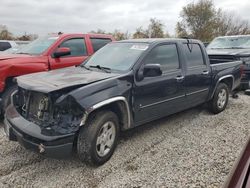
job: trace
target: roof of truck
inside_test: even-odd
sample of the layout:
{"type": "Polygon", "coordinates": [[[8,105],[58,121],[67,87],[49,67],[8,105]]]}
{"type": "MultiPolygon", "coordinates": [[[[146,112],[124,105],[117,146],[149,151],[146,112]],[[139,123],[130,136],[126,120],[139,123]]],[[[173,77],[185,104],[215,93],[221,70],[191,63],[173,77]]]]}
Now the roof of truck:
{"type": "Polygon", "coordinates": [[[230,38],[233,37],[231,38],[242,37],[250,37],[250,35],[233,35],[229,36],[220,36],[215,38],[230,38]]]}
{"type": "Polygon", "coordinates": [[[164,42],[179,41],[184,42],[188,40],[195,42],[200,42],[199,40],[193,39],[176,38],[175,38],[144,38],[140,39],[131,39],[119,41],[120,42],[124,42],[139,43],[153,43],[164,42]]]}

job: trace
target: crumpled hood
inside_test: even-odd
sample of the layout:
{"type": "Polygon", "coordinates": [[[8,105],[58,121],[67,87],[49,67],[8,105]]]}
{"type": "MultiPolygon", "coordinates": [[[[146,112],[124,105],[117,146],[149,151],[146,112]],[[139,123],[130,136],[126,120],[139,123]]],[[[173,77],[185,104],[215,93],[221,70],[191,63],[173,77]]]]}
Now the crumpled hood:
{"type": "Polygon", "coordinates": [[[54,91],[67,88],[79,86],[80,87],[94,82],[99,81],[116,76],[120,75],[118,74],[93,71],[91,71],[87,70],[81,67],[69,67],[71,68],[67,68],[55,70],[47,72],[38,73],[30,74],[18,77],[17,80],[19,86],[25,89],[30,90],[48,93],[54,91]]]}
{"type": "Polygon", "coordinates": [[[207,49],[208,56],[209,55],[224,55],[239,56],[250,56],[250,49],[207,49]]]}

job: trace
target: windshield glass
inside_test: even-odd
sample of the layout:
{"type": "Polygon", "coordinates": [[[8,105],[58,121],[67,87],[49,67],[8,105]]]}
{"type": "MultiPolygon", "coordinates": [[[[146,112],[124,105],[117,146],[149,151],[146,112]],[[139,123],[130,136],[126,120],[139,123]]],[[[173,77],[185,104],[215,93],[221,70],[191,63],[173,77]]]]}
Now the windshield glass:
{"type": "Polygon", "coordinates": [[[44,37],[40,37],[32,42],[19,48],[18,50],[13,52],[13,53],[20,54],[25,54],[38,55],[42,53],[50,47],[58,38],[59,37],[46,36],[44,37]]]}
{"type": "Polygon", "coordinates": [[[123,71],[129,70],[129,69],[137,60],[142,53],[148,48],[148,44],[142,43],[110,43],[105,46],[99,50],[84,64],[85,66],[90,68],[96,66],[98,66],[108,68],[112,70],[123,71]]]}
{"type": "Polygon", "coordinates": [[[250,48],[250,36],[240,36],[238,37],[229,37],[215,38],[210,44],[207,48],[213,49],[214,48],[216,49],[225,48],[223,49],[228,48],[250,48]]]}

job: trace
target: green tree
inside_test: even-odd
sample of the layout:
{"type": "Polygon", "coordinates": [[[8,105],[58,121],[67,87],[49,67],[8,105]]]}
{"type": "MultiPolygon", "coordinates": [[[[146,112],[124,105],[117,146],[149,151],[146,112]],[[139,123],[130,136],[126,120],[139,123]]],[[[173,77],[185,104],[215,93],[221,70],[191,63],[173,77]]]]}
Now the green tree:
{"type": "Polygon", "coordinates": [[[147,31],[145,31],[142,27],[142,26],[138,28],[137,27],[135,34],[134,32],[133,36],[134,39],[143,38],[149,38],[147,31]]]}
{"type": "Polygon", "coordinates": [[[250,34],[250,26],[249,21],[240,18],[231,13],[225,12],[221,9],[216,9],[212,0],[200,0],[195,3],[193,2],[186,5],[182,10],[180,14],[182,20],[176,24],[176,35],[179,37],[190,37],[199,39],[203,41],[210,41],[217,36],[246,34],[250,34]]]}
{"type": "Polygon", "coordinates": [[[0,40],[13,40],[13,34],[10,32],[9,32],[8,28],[4,25],[0,25],[0,40]]]}
{"type": "Polygon", "coordinates": [[[189,35],[186,30],[187,29],[183,27],[185,26],[179,22],[177,22],[176,29],[176,35],[179,37],[189,37],[189,35]]]}
{"type": "Polygon", "coordinates": [[[160,38],[169,37],[169,33],[168,32],[164,33],[164,24],[159,20],[155,18],[151,18],[150,21],[149,25],[148,25],[147,29],[144,30],[142,27],[142,26],[137,28],[135,33],[133,34],[133,38],[160,38]]]}
{"type": "Polygon", "coordinates": [[[250,34],[250,26],[249,21],[241,19],[240,17],[232,13],[224,12],[223,13],[222,9],[218,9],[217,16],[217,17],[216,35],[243,35],[250,34]]]}
{"type": "Polygon", "coordinates": [[[113,36],[117,41],[122,40],[128,39],[130,35],[129,35],[128,31],[124,33],[119,30],[115,30],[112,34],[113,36]]]}
{"type": "Polygon", "coordinates": [[[97,31],[91,30],[93,31],[88,32],[90,33],[97,34],[109,34],[107,33],[106,32],[106,31],[98,28],[97,31]]]}
{"type": "Polygon", "coordinates": [[[106,31],[101,29],[97,29],[97,31],[91,30],[93,31],[88,32],[90,33],[99,34],[105,34],[112,35],[115,39],[119,41],[119,40],[123,40],[128,39],[130,35],[129,35],[128,31],[124,33],[117,29],[114,30],[114,32],[106,32],[106,31]]]}
{"type": "Polygon", "coordinates": [[[147,34],[149,37],[150,38],[164,38],[164,27],[163,23],[159,20],[158,20],[155,18],[151,18],[150,21],[150,23],[147,30],[146,29],[147,34]]]}
{"type": "Polygon", "coordinates": [[[213,39],[214,35],[214,26],[215,28],[217,22],[216,11],[215,7],[212,0],[200,0],[196,3],[193,2],[184,7],[183,8],[180,14],[181,18],[182,18],[181,22],[178,22],[176,28],[178,38],[179,37],[185,35],[202,40],[203,41],[210,41],[213,39]]]}

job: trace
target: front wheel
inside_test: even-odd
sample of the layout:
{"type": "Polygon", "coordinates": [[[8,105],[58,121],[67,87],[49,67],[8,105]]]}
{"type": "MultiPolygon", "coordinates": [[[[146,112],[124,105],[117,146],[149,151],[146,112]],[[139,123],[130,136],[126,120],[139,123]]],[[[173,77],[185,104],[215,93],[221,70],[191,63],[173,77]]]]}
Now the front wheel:
{"type": "Polygon", "coordinates": [[[104,163],[109,160],[113,153],[116,147],[119,134],[119,125],[117,115],[110,111],[100,111],[91,116],[86,125],[81,128],[78,136],[77,145],[77,152],[80,159],[81,160],[94,165],[100,165],[104,163]]]}
{"type": "Polygon", "coordinates": [[[2,109],[0,109],[0,119],[3,119],[6,107],[10,104],[10,100],[9,100],[12,93],[16,90],[17,90],[17,85],[12,85],[8,87],[4,92],[2,96],[2,109]]]}
{"type": "Polygon", "coordinates": [[[228,103],[229,95],[229,90],[228,86],[224,83],[219,83],[217,87],[213,97],[211,101],[209,101],[209,107],[211,112],[215,114],[217,114],[223,111],[226,107],[228,103]]]}

